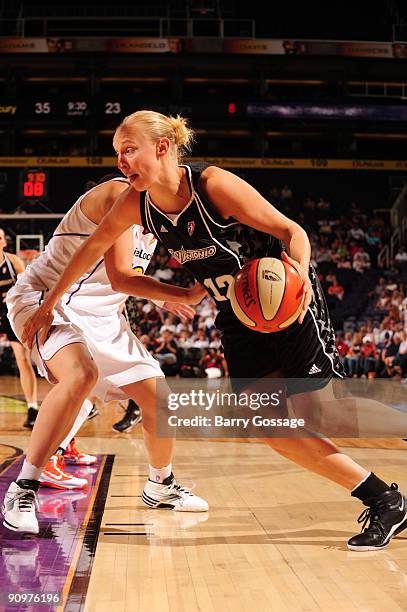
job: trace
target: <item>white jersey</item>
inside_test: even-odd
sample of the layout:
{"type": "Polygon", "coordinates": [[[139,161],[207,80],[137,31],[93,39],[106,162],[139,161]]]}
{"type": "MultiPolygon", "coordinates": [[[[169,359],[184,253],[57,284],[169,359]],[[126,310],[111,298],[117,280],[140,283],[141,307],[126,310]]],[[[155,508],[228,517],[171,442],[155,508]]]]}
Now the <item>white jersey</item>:
{"type": "MultiPolygon", "coordinates": [[[[99,376],[92,393],[104,401],[127,397],[121,387],[152,377],[162,377],[163,373],[158,363],[132,332],[126,319],[118,308],[128,296],[113,291],[102,259],[83,275],[62,297],[55,306],[53,323],[49,335],[44,343],[40,342],[37,334],[30,354],[41,375],[47,378],[51,383],[55,382],[46,364],[59,350],[72,343],[85,343],[98,366],[99,376]]],[[[44,291],[53,287],[64,270],[68,262],[84,240],[95,231],[97,225],[88,219],[80,208],[82,195],[62,220],[42,254],[27,267],[7,294],[8,319],[17,337],[22,338],[25,323],[37,310],[44,296],[44,291]]],[[[145,272],[156,245],[156,239],[139,226],[133,226],[134,249],[132,267],[145,272]]]]}
{"type": "MultiPolygon", "coordinates": [[[[23,274],[19,276],[17,283],[31,286],[34,290],[51,290],[63,272],[68,262],[84,241],[95,231],[97,224],[88,219],[81,209],[81,202],[88,192],[81,196],[63,218],[43,252],[38,258],[32,261],[23,274]]],[[[61,300],[62,305],[66,305],[78,312],[86,313],[90,311],[95,315],[104,316],[114,313],[127,297],[127,294],[113,292],[102,258],[88,270],[79,279],[65,294],[61,300]]],[[[157,241],[151,233],[146,233],[142,227],[135,225],[133,229],[134,246],[133,267],[144,274],[156,247],[157,241]]],[[[127,182],[120,178],[112,179],[127,182]]]]}

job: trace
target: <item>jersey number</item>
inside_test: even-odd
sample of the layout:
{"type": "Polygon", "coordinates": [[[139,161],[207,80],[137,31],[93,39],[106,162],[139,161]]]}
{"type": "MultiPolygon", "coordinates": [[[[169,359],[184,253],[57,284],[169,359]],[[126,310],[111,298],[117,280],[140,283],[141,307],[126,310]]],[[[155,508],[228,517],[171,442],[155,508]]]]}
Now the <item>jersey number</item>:
{"type": "Polygon", "coordinates": [[[225,301],[230,299],[230,293],[233,285],[234,279],[232,275],[227,274],[225,275],[219,276],[214,279],[208,278],[204,280],[203,284],[209,289],[213,296],[216,301],[225,301]],[[225,293],[225,286],[226,288],[226,296],[225,293]]]}

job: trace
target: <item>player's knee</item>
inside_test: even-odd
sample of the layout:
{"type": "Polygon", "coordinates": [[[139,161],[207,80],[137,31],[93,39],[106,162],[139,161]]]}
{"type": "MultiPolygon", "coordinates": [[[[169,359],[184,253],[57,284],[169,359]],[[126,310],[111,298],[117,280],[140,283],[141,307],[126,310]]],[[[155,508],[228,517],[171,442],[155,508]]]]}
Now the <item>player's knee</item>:
{"type": "Polygon", "coordinates": [[[98,377],[98,369],[96,364],[94,360],[90,359],[76,364],[72,369],[71,374],[71,378],[73,381],[73,383],[78,390],[88,390],[94,387],[97,381],[98,377]]]}

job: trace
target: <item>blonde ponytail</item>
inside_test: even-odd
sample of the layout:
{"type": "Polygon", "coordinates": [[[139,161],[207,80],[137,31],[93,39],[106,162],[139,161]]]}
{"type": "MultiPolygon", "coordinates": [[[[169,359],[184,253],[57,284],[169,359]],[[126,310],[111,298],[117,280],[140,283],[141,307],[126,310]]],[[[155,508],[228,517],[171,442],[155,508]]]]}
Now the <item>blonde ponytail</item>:
{"type": "Polygon", "coordinates": [[[160,138],[167,137],[170,141],[173,147],[178,161],[181,161],[185,154],[191,152],[194,140],[194,131],[189,126],[187,120],[178,114],[176,117],[164,115],[155,111],[146,110],[138,111],[126,117],[118,127],[116,132],[120,129],[128,130],[131,134],[132,127],[141,126],[143,133],[154,141],[158,141],[160,138]]]}

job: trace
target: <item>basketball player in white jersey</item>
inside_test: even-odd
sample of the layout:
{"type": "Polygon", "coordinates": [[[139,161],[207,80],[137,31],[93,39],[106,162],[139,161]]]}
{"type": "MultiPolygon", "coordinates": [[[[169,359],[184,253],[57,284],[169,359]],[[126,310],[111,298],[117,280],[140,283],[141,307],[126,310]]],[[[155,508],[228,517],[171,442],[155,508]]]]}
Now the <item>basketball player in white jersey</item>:
{"type": "MultiPolygon", "coordinates": [[[[62,297],[57,306],[52,326],[43,342],[37,336],[32,347],[32,357],[40,371],[54,386],[44,399],[30,439],[24,463],[16,481],[11,483],[3,503],[4,526],[14,531],[38,533],[39,527],[35,512],[40,475],[49,458],[70,430],[86,397],[93,394],[105,401],[130,397],[142,408],[144,441],[149,459],[149,477],[143,492],[143,502],[153,508],[169,508],[179,511],[206,511],[209,507],[204,500],[177,484],[173,477],[171,464],[175,438],[156,438],[156,406],[166,405],[166,392],[157,396],[157,381],[164,376],[158,364],[132,332],[125,318],[117,312],[126,297],[121,288],[134,289],[134,295],[151,299],[175,302],[174,310],[179,316],[192,317],[195,311],[188,305],[199,302],[207,292],[199,285],[188,289],[165,284],[132,271],[133,235],[131,227],[121,235],[106,255],[87,271],[62,297]]],[[[120,194],[128,188],[128,181],[112,180],[95,187],[79,198],[60,223],[43,253],[29,265],[7,296],[9,319],[15,334],[20,338],[26,321],[36,310],[46,293],[56,284],[67,262],[96,227],[120,194]]],[[[153,237],[138,227],[136,231],[140,258],[146,263],[145,254],[154,249],[153,237]]]]}
{"type": "Polygon", "coordinates": [[[9,341],[15,356],[16,361],[20,376],[20,380],[27,406],[27,416],[23,427],[32,428],[38,412],[37,401],[37,385],[36,376],[31,361],[29,352],[19,341],[11,327],[7,317],[7,309],[5,301],[7,293],[17,280],[17,275],[23,273],[25,268],[23,261],[16,254],[5,252],[7,245],[6,235],[4,230],[0,227],[0,335],[4,334],[9,341]]]}

